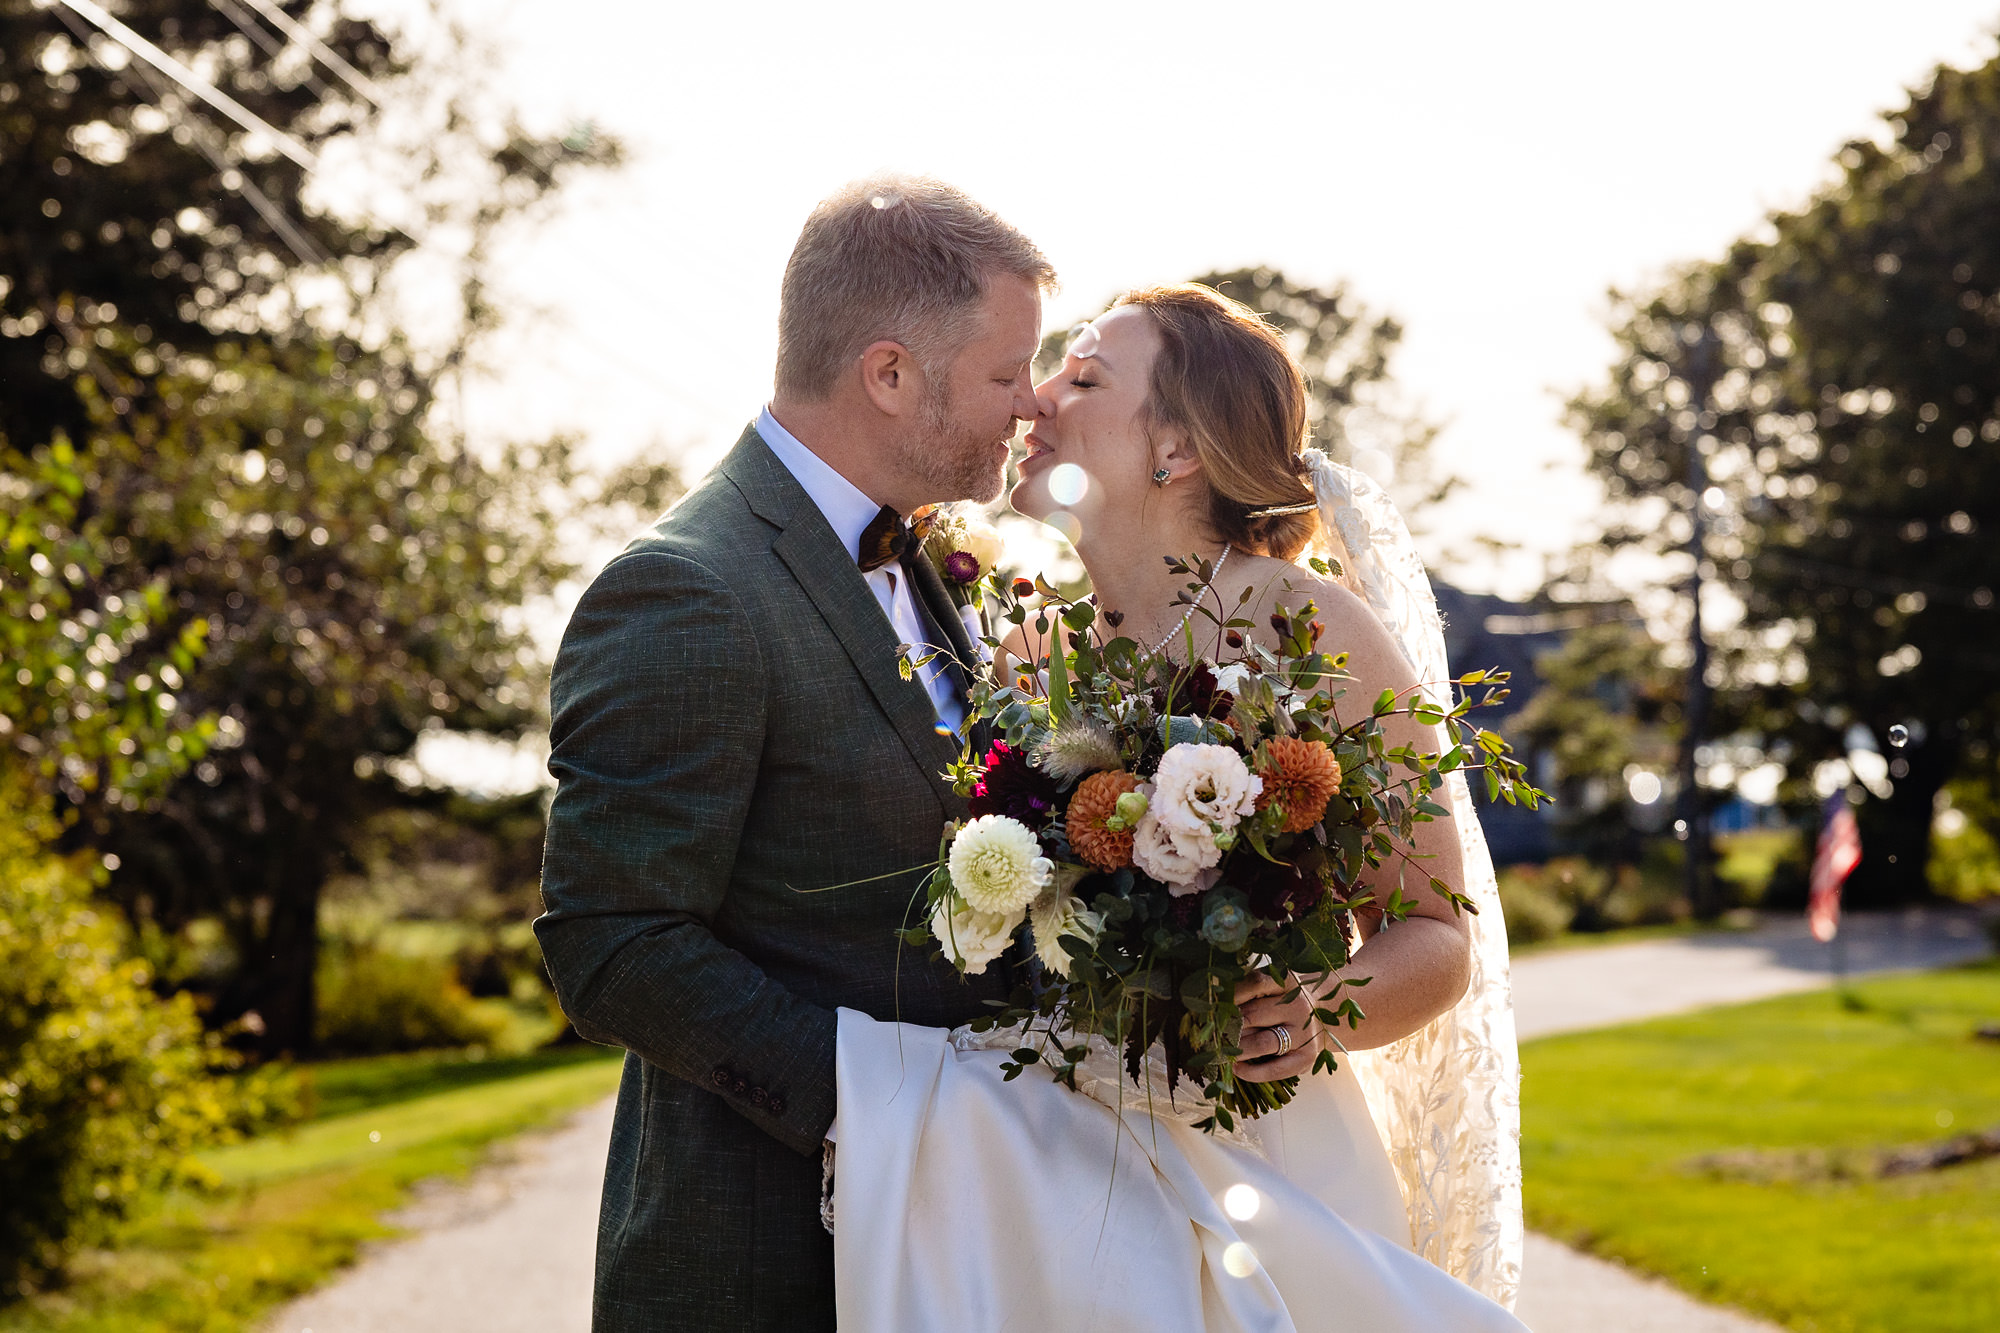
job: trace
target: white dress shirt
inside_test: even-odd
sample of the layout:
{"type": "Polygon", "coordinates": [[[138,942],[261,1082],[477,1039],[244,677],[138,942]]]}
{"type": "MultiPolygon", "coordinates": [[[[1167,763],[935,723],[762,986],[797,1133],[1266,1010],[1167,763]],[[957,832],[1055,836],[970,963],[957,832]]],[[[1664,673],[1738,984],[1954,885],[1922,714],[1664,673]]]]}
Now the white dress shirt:
{"type": "MultiPolygon", "coordinates": [[[[765,407],[755,425],[759,435],[807,492],[852,557],[859,563],[861,536],[882,508],[792,434],[765,407]]],[[[931,634],[918,610],[903,570],[893,561],[863,575],[902,644],[926,645],[931,634]]],[[[966,705],[940,659],[918,670],[941,721],[955,732],[964,722],[966,705]]],[[[929,646],[949,653],[949,644],[929,646]]]]}

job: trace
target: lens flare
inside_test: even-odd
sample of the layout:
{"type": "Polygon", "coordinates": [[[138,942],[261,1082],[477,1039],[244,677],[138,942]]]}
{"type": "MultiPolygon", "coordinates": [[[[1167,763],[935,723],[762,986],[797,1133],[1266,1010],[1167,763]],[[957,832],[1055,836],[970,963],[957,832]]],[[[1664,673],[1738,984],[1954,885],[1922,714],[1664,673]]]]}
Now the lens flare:
{"type": "Polygon", "coordinates": [[[1223,1207],[1227,1214],[1236,1221],[1248,1221],[1255,1217],[1261,1205],[1260,1195],[1252,1185],[1238,1184],[1228,1188],[1223,1197],[1223,1207]]]}
{"type": "Polygon", "coordinates": [[[1082,468],[1074,464],[1064,463],[1058,465],[1051,470],[1048,481],[1048,490],[1051,498],[1060,506],[1073,507],[1085,496],[1089,487],[1089,477],[1082,468]]]}
{"type": "Polygon", "coordinates": [[[1067,511],[1058,509],[1049,514],[1043,521],[1048,526],[1054,529],[1074,546],[1082,535],[1082,527],[1076,516],[1067,511]]]}
{"type": "Polygon", "coordinates": [[[1257,1270],[1258,1261],[1254,1251],[1247,1243],[1236,1241],[1226,1247],[1223,1257],[1223,1267],[1229,1275],[1238,1278],[1247,1278],[1257,1270]]]}

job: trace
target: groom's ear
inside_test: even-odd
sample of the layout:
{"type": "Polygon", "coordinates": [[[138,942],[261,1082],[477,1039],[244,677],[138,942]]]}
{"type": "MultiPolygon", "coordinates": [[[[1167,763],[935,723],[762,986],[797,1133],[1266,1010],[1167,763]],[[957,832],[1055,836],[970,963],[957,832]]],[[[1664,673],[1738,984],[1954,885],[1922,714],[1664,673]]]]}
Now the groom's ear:
{"type": "Polygon", "coordinates": [[[860,364],[863,391],[878,410],[889,416],[901,416],[913,411],[921,393],[920,375],[914,358],[907,347],[895,341],[883,340],[870,345],[861,353],[860,364]]]}

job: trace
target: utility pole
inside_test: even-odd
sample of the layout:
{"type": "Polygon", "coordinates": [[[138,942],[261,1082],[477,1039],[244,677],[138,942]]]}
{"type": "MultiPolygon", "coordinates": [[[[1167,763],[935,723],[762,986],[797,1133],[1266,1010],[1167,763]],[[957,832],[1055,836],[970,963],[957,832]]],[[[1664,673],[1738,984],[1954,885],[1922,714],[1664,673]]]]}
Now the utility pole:
{"type": "Polygon", "coordinates": [[[1709,818],[1698,787],[1696,753],[1706,730],[1711,694],[1706,678],[1709,656],[1702,623],[1701,600],[1706,529],[1705,494],[1709,485],[1702,442],[1711,428],[1710,397],[1715,377],[1715,337],[1705,320],[1696,339],[1688,348],[1684,375],[1689,391],[1689,406],[1694,416],[1693,428],[1687,433],[1687,484],[1691,525],[1688,549],[1693,561],[1689,581],[1689,665],[1684,696],[1675,831],[1684,848],[1685,891],[1691,912],[1698,919],[1712,919],[1717,913],[1708,875],[1709,818]]]}

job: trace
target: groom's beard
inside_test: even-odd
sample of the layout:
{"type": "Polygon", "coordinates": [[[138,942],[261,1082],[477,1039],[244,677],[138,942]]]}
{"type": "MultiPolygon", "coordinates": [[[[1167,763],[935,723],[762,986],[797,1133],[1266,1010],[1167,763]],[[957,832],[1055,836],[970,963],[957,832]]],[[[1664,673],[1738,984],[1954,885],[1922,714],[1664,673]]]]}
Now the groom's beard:
{"type": "Polygon", "coordinates": [[[909,475],[921,479],[925,493],[936,496],[940,502],[967,499],[984,505],[998,498],[1003,489],[1008,455],[1004,444],[1013,437],[1016,423],[1010,418],[1006,435],[996,437],[953,417],[949,388],[941,375],[931,380],[915,434],[903,442],[903,463],[909,475]]]}

